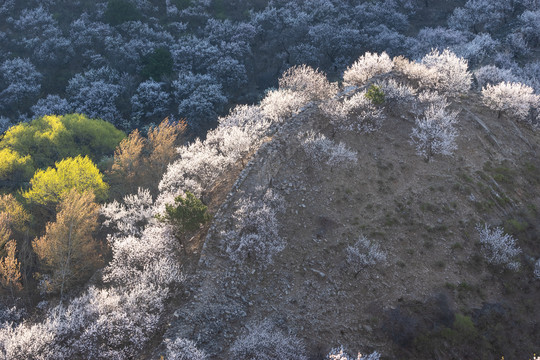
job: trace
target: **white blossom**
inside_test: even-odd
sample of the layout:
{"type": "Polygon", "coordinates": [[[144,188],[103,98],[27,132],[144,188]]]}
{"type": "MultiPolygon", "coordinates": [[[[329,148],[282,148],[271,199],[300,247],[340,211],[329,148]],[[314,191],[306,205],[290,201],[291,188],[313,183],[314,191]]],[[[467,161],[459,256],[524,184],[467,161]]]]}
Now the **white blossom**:
{"type": "Polygon", "coordinates": [[[501,227],[492,228],[485,224],[484,226],[478,225],[476,228],[479,234],[482,247],[482,253],[485,258],[490,264],[502,266],[514,271],[519,269],[520,265],[516,257],[522,253],[521,249],[517,246],[516,241],[511,235],[505,233],[501,227]]]}
{"type": "Polygon", "coordinates": [[[305,346],[301,340],[293,335],[283,333],[276,328],[268,321],[260,323],[246,326],[246,333],[235,340],[230,349],[232,358],[239,359],[273,360],[277,359],[284,360],[307,360],[305,353],[305,346]]]}
{"type": "Polygon", "coordinates": [[[383,52],[381,55],[374,53],[367,52],[362,56],[352,65],[346,70],[343,76],[343,81],[346,86],[360,86],[364,84],[375,75],[384,74],[390,72],[393,67],[393,63],[387,54],[383,52]]]}
{"type": "Polygon", "coordinates": [[[455,140],[457,133],[455,126],[457,113],[447,113],[445,108],[440,106],[430,105],[426,110],[422,118],[416,118],[415,125],[411,134],[411,141],[416,147],[417,154],[424,156],[428,161],[434,154],[451,155],[457,147],[455,140]]]}
{"type": "Polygon", "coordinates": [[[499,116],[503,112],[507,113],[510,116],[522,121],[526,119],[532,106],[538,106],[539,96],[534,94],[534,90],[532,88],[521,83],[515,83],[503,82],[496,85],[487,85],[482,90],[482,95],[484,103],[490,108],[499,112],[499,116]]]}

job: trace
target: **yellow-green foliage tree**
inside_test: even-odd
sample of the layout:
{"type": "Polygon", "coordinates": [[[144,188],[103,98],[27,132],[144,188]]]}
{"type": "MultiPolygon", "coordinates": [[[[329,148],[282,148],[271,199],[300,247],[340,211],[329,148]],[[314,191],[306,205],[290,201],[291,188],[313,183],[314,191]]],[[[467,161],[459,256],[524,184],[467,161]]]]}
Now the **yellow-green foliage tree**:
{"type": "Polygon", "coordinates": [[[78,156],[74,158],[67,158],[56,163],[54,168],[51,167],[45,170],[38,170],[30,181],[31,188],[27,191],[23,193],[23,197],[30,202],[47,206],[58,203],[62,197],[74,189],[80,192],[87,191],[91,191],[95,196],[98,201],[104,201],[107,197],[108,186],[103,180],[103,176],[93,162],[86,156],[84,157],[78,156]]]}
{"type": "Polygon", "coordinates": [[[76,189],[72,189],[63,196],[58,206],[56,222],[47,223],[46,232],[44,236],[33,241],[33,247],[38,257],[42,270],[49,275],[46,285],[46,290],[53,292],[59,291],[61,296],[66,289],[77,282],[87,279],[96,268],[101,265],[101,257],[98,250],[98,243],[92,236],[97,226],[99,207],[96,203],[92,192],[79,193],[76,189]]]}
{"type": "Polygon", "coordinates": [[[23,182],[28,181],[36,169],[41,169],[52,165],[56,162],[67,157],[74,157],[78,155],[89,156],[93,161],[97,162],[105,156],[112,154],[115,148],[125,136],[123,132],[117,129],[111,124],[105,121],[97,119],[89,119],[85,116],[80,114],[70,114],[62,116],[55,115],[39,117],[28,123],[23,123],[10,127],[0,141],[0,182],[10,180],[16,184],[5,183],[11,187],[18,187],[23,182]]]}
{"type": "Polygon", "coordinates": [[[0,150],[0,187],[9,187],[9,188],[17,186],[31,177],[34,171],[34,167],[30,155],[22,156],[19,153],[8,148],[5,148],[0,150]]]}

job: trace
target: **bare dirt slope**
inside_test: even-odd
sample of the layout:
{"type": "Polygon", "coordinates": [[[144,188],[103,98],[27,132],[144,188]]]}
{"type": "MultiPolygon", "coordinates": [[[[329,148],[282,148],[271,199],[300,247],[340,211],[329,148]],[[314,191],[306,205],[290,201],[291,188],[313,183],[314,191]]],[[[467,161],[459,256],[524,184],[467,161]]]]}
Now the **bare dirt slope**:
{"type": "Polygon", "coordinates": [[[415,117],[396,108],[389,112],[381,130],[371,134],[339,132],[333,138],[358,152],[358,164],[350,169],[313,166],[299,144],[298,134],[311,129],[332,137],[332,128],[318,113],[315,106],[309,106],[285,125],[272,140],[263,146],[244,170],[217,214],[206,238],[197,273],[186,290],[185,304],[176,311],[166,335],[188,337],[216,359],[228,358],[227,349],[247,325],[267,318],[284,331],[293,333],[304,340],[311,358],[322,359],[332,347],[343,345],[351,351],[378,351],[386,358],[479,358],[481,352],[483,358],[523,358],[531,356],[540,334],[539,281],[533,279],[532,266],[539,256],[540,200],[540,133],[496,114],[482,106],[478,94],[472,93],[454,100],[451,110],[459,111],[459,130],[458,149],[453,157],[437,156],[427,163],[408,141],[415,117]],[[270,186],[286,200],[286,210],[279,214],[280,234],[286,241],[286,248],[276,256],[273,264],[264,270],[248,266],[236,267],[225,255],[220,246],[220,232],[229,227],[237,199],[263,193],[270,186]],[[505,226],[506,231],[514,234],[523,250],[521,270],[516,273],[491,267],[481,258],[479,240],[475,227],[478,222],[505,226]],[[387,255],[387,264],[368,268],[356,274],[347,263],[345,251],[361,234],[378,243],[387,255]],[[472,330],[456,323],[456,313],[473,320],[472,330]],[[443,336],[439,331],[445,328],[450,330],[443,336]]]}

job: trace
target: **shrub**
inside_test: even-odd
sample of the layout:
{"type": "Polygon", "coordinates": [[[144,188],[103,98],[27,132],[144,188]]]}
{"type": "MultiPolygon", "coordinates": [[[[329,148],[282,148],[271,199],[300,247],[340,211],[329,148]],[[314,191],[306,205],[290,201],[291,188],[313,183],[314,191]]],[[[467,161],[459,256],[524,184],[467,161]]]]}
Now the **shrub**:
{"type": "Polygon", "coordinates": [[[385,94],[381,88],[382,87],[380,87],[376,85],[371,85],[365,94],[365,97],[369,99],[372,103],[376,105],[380,105],[384,103],[385,101],[385,94]]]}
{"type": "Polygon", "coordinates": [[[366,356],[364,356],[360,353],[359,352],[356,358],[355,358],[346,353],[344,348],[345,347],[341,346],[338,348],[333,348],[325,358],[325,360],[379,360],[380,358],[380,354],[376,351],[366,356]]]}
{"type": "Polygon", "coordinates": [[[256,360],[273,360],[277,359],[284,360],[307,360],[305,353],[305,347],[302,341],[293,335],[287,335],[278,330],[268,322],[247,326],[247,332],[243,335],[237,338],[230,349],[231,357],[235,359],[256,360]]]}
{"type": "Polygon", "coordinates": [[[378,264],[382,264],[386,263],[386,253],[380,249],[379,245],[370,241],[365,236],[361,236],[354,245],[346,247],[347,262],[352,269],[357,274],[364,269],[378,264]]]}
{"type": "Polygon", "coordinates": [[[362,86],[371,78],[376,75],[387,73],[391,71],[393,67],[393,63],[387,54],[384,52],[380,55],[373,53],[367,52],[362,56],[344,72],[343,81],[345,86],[362,86]]]}
{"type": "Polygon", "coordinates": [[[534,90],[530,87],[520,83],[515,83],[503,82],[497,85],[486,85],[486,87],[482,89],[482,95],[484,103],[491,109],[498,111],[499,118],[503,112],[518,120],[524,121],[527,117],[532,106],[538,106],[539,98],[537,95],[533,94],[534,90]]]}
{"type": "Polygon", "coordinates": [[[332,140],[328,139],[322,134],[317,135],[311,131],[302,136],[302,146],[306,154],[315,165],[319,167],[323,161],[330,166],[341,165],[346,166],[351,165],[357,162],[357,152],[350,150],[342,143],[336,144],[332,140]]]}
{"type": "Polygon", "coordinates": [[[158,219],[169,223],[176,227],[181,234],[199,229],[200,225],[205,223],[210,219],[210,215],[208,214],[206,206],[190,192],[186,192],[185,197],[181,196],[176,197],[175,200],[174,205],[170,204],[165,205],[166,210],[164,215],[158,217],[158,219]]]}
{"type": "Polygon", "coordinates": [[[518,270],[520,265],[516,258],[523,251],[517,246],[516,241],[512,236],[504,233],[502,228],[498,227],[491,229],[486,223],[484,226],[478,225],[476,228],[480,236],[480,242],[482,245],[482,253],[484,257],[490,264],[503,266],[511,270],[518,270]]]}
{"type": "Polygon", "coordinates": [[[205,360],[208,358],[204,351],[198,349],[193,341],[186,339],[182,338],[178,338],[173,341],[169,340],[166,341],[167,351],[167,360],[205,360]]]}
{"type": "Polygon", "coordinates": [[[251,197],[242,199],[236,204],[237,208],[232,217],[234,222],[234,226],[233,230],[222,233],[221,246],[232,261],[238,264],[242,264],[251,263],[253,267],[265,268],[273,262],[273,257],[285,248],[285,242],[279,235],[278,230],[279,224],[276,217],[276,211],[281,210],[283,201],[281,197],[270,190],[268,190],[261,199],[256,199],[251,197]]]}
{"type": "Polygon", "coordinates": [[[540,259],[538,259],[535,264],[534,273],[535,278],[540,280],[540,259]]]}

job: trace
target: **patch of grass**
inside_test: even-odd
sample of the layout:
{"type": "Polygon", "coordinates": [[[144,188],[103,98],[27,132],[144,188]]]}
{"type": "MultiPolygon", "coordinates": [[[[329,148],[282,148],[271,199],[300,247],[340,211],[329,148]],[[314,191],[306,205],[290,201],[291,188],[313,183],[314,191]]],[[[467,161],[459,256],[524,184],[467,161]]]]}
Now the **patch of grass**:
{"type": "Polygon", "coordinates": [[[457,287],[457,290],[460,292],[471,292],[475,290],[474,287],[466,282],[460,282],[457,287]]]}
{"type": "Polygon", "coordinates": [[[507,184],[511,184],[514,179],[515,172],[507,166],[507,162],[503,162],[500,166],[493,166],[490,162],[486,162],[483,167],[484,171],[490,174],[494,180],[498,183],[507,184]]]}
{"type": "Polygon", "coordinates": [[[436,205],[429,203],[425,202],[421,202],[419,206],[421,211],[424,212],[429,212],[436,213],[438,212],[438,208],[436,205]]]}
{"type": "Polygon", "coordinates": [[[474,179],[469,175],[465,173],[461,172],[459,173],[458,174],[458,178],[465,182],[469,183],[473,183],[474,181],[474,179]]]}
{"type": "Polygon", "coordinates": [[[456,285],[449,282],[446,282],[444,286],[446,288],[449,290],[453,291],[456,290],[456,285]]]}
{"type": "Polygon", "coordinates": [[[524,231],[529,227],[529,224],[526,222],[518,220],[518,219],[513,218],[505,221],[504,226],[505,231],[510,234],[515,235],[524,231]]]}
{"type": "Polygon", "coordinates": [[[461,250],[463,249],[463,245],[461,243],[457,242],[456,241],[453,245],[452,243],[451,250],[461,250]]]}

